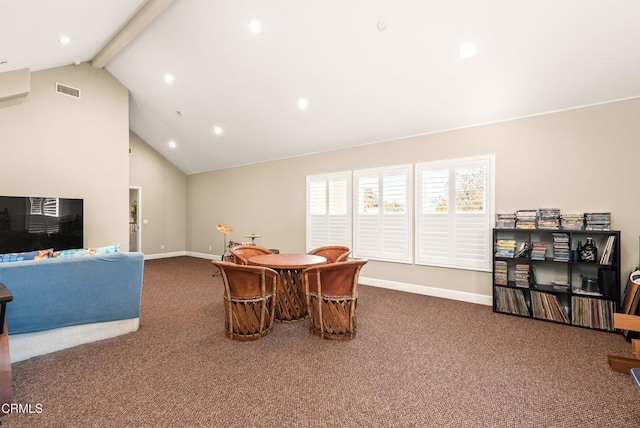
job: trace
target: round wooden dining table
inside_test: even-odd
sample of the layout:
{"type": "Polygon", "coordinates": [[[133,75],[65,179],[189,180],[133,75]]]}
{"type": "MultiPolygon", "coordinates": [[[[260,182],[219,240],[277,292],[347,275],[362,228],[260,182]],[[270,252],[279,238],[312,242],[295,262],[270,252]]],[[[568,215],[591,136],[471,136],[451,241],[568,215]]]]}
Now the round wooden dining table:
{"type": "Polygon", "coordinates": [[[304,285],[302,275],[302,271],[306,268],[314,265],[323,264],[327,262],[326,258],[321,256],[305,254],[266,254],[254,256],[248,259],[248,262],[253,265],[268,267],[277,271],[280,275],[280,282],[276,294],[276,301],[275,318],[280,321],[289,322],[301,320],[308,317],[308,311],[304,285]]]}

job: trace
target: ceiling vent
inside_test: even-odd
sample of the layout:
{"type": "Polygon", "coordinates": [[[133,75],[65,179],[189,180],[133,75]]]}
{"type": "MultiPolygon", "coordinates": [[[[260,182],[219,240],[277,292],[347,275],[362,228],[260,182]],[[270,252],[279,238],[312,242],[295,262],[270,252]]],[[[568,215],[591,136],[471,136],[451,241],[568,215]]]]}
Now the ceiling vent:
{"type": "Polygon", "coordinates": [[[65,95],[76,98],[80,98],[80,89],[74,88],[60,83],[56,83],[56,93],[65,95]]]}

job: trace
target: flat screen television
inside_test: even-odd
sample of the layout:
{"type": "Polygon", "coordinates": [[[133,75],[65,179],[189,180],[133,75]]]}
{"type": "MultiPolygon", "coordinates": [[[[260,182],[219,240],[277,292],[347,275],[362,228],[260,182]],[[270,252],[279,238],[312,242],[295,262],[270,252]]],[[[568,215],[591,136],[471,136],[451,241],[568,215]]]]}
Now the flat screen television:
{"type": "Polygon", "coordinates": [[[83,199],[75,199],[51,197],[34,197],[0,196],[0,254],[22,252],[52,248],[56,250],[83,248],[83,199]]]}

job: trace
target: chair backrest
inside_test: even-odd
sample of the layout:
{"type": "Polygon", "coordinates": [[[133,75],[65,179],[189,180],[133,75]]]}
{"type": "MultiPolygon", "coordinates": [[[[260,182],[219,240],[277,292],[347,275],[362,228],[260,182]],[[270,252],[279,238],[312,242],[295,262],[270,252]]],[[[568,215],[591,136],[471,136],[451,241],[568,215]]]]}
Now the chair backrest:
{"type": "Polygon", "coordinates": [[[225,295],[230,298],[250,298],[263,297],[270,294],[275,294],[277,283],[279,279],[279,274],[275,271],[269,268],[218,261],[215,260],[211,263],[221,271],[225,288],[225,295]]]}
{"type": "Polygon", "coordinates": [[[369,260],[361,259],[313,266],[304,270],[303,274],[306,288],[308,293],[319,294],[323,296],[348,296],[355,297],[357,292],[357,286],[360,270],[369,260]]]}
{"type": "Polygon", "coordinates": [[[339,246],[325,246],[316,248],[310,251],[309,254],[322,256],[326,258],[328,263],[333,263],[338,261],[342,261],[346,260],[351,252],[350,248],[343,246],[339,246]]]}
{"type": "Polygon", "coordinates": [[[273,254],[269,249],[258,246],[250,245],[239,245],[230,249],[231,253],[235,256],[236,263],[243,265],[248,265],[248,259],[256,255],[273,254]]]}

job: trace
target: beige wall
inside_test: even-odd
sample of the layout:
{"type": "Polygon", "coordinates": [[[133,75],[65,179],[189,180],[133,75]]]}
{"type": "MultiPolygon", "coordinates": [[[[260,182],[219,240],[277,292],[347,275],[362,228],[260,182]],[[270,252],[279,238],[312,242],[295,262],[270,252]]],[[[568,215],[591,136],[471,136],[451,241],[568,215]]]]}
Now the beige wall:
{"type": "Polygon", "coordinates": [[[168,253],[184,252],[186,248],[186,176],[133,132],[130,132],[130,139],[131,154],[130,159],[130,186],[141,186],[141,201],[138,208],[143,222],[141,226],[142,240],[142,251],[147,255],[156,255],[168,253]]]}
{"type": "MultiPolygon", "coordinates": [[[[287,252],[303,252],[305,248],[305,176],[313,174],[488,154],[496,155],[496,212],[512,212],[518,209],[557,207],[566,212],[611,211],[613,227],[622,231],[623,276],[638,264],[638,237],[640,233],[640,193],[638,176],[640,153],[640,99],[630,100],[476,127],[414,137],[319,154],[187,176],[187,249],[196,252],[220,254],[222,247],[222,235],[214,229],[218,222],[228,223],[235,229],[230,238],[237,241],[246,241],[245,234],[255,233],[265,235],[256,243],[287,252]]],[[[371,261],[363,270],[362,275],[367,277],[487,295],[491,295],[491,273],[479,272],[371,261]]]]}
{"type": "Polygon", "coordinates": [[[86,64],[76,66],[65,66],[31,73],[31,89],[29,95],[0,103],[0,194],[68,197],[84,199],[85,222],[84,226],[85,246],[102,246],[120,243],[124,250],[128,250],[128,198],[129,172],[128,145],[129,141],[128,90],[105,70],[97,70],[86,64]],[[55,82],[81,89],[81,98],[77,99],[55,93],[55,82]]]}

